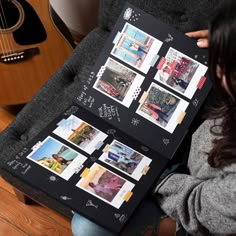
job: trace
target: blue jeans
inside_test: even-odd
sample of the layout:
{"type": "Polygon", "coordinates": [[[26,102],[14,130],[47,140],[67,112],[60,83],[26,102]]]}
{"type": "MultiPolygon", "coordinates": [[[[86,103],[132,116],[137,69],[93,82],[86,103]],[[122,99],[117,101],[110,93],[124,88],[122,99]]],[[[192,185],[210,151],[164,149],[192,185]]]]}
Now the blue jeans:
{"type": "MultiPolygon", "coordinates": [[[[157,235],[157,230],[161,217],[165,215],[164,213],[155,202],[152,198],[147,197],[140,205],[130,219],[124,228],[120,235],[123,236],[143,236],[147,231],[152,233],[148,235],[157,235]]],[[[75,213],[72,219],[72,230],[73,236],[115,236],[115,235],[102,227],[79,215],[75,213]]]]}

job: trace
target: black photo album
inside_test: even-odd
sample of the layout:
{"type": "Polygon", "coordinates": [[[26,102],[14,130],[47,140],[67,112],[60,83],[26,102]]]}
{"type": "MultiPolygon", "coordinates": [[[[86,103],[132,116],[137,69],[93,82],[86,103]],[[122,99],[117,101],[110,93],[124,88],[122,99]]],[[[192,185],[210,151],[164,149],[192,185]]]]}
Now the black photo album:
{"type": "Polygon", "coordinates": [[[188,131],[190,126],[211,89],[211,83],[208,76],[207,57],[207,52],[197,47],[196,42],[175,29],[127,3],[124,8],[87,79],[78,90],[78,95],[75,99],[74,103],[43,130],[13,159],[7,163],[8,167],[15,170],[15,174],[31,185],[45,192],[54,199],[58,200],[76,212],[113,232],[120,232],[134,211],[149,191],[177,150],[188,131]]]}

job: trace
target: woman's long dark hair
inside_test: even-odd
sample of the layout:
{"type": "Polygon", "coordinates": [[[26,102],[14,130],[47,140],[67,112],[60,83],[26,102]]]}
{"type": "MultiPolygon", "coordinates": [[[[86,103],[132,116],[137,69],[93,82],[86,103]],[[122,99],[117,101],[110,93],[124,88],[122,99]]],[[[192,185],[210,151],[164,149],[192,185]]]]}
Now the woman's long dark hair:
{"type": "Polygon", "coordinates": [[[209,28],[209,68],[211,77],[215,91],[216,96],[219,98],[220,102],[210,113],[210,117],[215,119],[220,118],[222,119],[222,124],[211,127],[211,132],[218,137],[214,141],[214,145],[208,156],[208,163],[213,167],[222,167],[232,163],[236,163],[236,0],[224,0],[216,12],[216,13],[212,19],[209,28]],[[226,78],[228,91],[226,91],[225,86],[222,85],[223,74],[226,78]],[[218,66],[220,69],[220,78],[216,71],[218,66]],[[215,128],[219,126],[219,130],[215,128]]]}

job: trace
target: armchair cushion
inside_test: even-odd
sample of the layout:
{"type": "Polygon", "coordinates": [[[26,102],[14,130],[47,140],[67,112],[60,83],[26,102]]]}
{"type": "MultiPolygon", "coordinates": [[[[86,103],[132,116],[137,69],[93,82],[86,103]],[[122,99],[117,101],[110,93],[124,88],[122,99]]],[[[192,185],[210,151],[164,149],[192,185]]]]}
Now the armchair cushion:
{"type": "MultiPolygon", "coordinates": [[[[183,32],[207,28],[207,22],[209,18],[210,13],[215,6],[221,1],[215,0],[210,1],[204,0],[197,1],[191,0],[164,0],[128,0],[128,2],[132,4],[159,19],[173,26],[177,29],[183,32]]],[[[101,0],[101,4],[99,16],[99,25],[103,28],[109,31],[111,30],[117,19],[127,0],[101,0]]]]}
{"type": "MultiPolygon", "coordinates": [[[[121,11],[125,2],[124,0],[101,0],[99,28],[97,28],[86,36],[78,45],[62,66],[48,80],[31,100],[17,116],[15,120],[0,135],[0,175],[8,182],[33,199],[53,209],[66,216],[71,216],[71,212],[68,208],[49,196],[44,192],[37,190],[17,179],[14,175],[14,171],[11,172],[4,168],[12,157],[21,151],[28,141],[40,132],[46,125],[60,114],[64,110],[69,106],[78,94],[78,90],[82,81],[87,79],[91,69],[108,36],[110,31],[121,11]]],[[[210,12],[215,5],[220,0],[211,0],[213,1],[203,0],[199,1],[193,0],[181,0],[177,1],[173,0],[130,0],[130,3],[157,17],[183,31],[187,31],[206,27],[206,23],[210,12]]]]}

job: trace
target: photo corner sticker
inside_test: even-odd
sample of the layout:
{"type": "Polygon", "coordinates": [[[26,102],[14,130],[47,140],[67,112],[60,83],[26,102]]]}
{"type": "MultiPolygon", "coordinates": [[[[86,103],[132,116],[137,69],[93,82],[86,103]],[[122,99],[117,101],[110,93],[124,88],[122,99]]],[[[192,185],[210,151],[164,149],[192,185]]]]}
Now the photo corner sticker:
{"type": "Polygon", "coordinates": [[[157,70],[161,70],[166,60],[165,57],[161,57],[161,58],[157,66],[156,67],[157,70]]]}
{"type": "Polygon", "coordinates": [[[103,146],[104,142],[103,141],[99,141],[95,146],[95,149],[98,150],[103,146]]]}
{"type": "Polygon", "coordinates": [[[207,76],[201,76],[201,78],[198,83],[197,86],[198,89],[201,90],[205,83],[207,78],[205,77],[207,76]]]}
{"type": "Polygon", "coordinates": [[[145,103],[144,102],[146,99],[148,95],[148,92],[146,91],[144,91],[139,101],[139,104],[145,103]]]}
{"type": "Polygon", "coordinates": [[[155,55],[154,55],[152,59],[151,59],[149,64],[150,64],[151,67],[155,67],[154,66],[158,60],[160,56],[157,54],[155,55]]]}
{"type": "Polygon", "coordinates": [[[128,202],[132,196],[133,194],[134,193],[129,191],[127,192],[126,193],[123,198],[125,202],[128,202]]]}
{"type": "Polygon", "coordinates": [[[147,174],[150,169],[150,166],[144,166],[143,171],[142,169],[142,174],[145,175],[147,174]]]}
{"type": "Polygon", "coordinates": [[[117,44],[119,41],[121,37],[121,33],[118,31],[113,41],[112,42],[113,44],[117,44]]]}
{"type": "Polygon", "coordinates": [[[66,119],[63,119],[57,123],[57,126],[65,125],[66,121],[66,119]]]}
{"type": "Polygon", "coordinates": [[[180,112],[178,118],[177,119],[177,123],[180,124],[181,124],[186,114],[186,112],[180,112]]]}
{"type": "Polygon", "coordinates": [[[110,145],[108,144],[104,147],[103,152],[106,153],[107,153],[110,147],[110,145]]]}
{"type": "Polygon", "coordinates": [[[90,169],[89,168],[85,168],[83,172],[81,173],[80,177],[82,178],[86,178],[86,176],[90,173],[90,169]]]}

